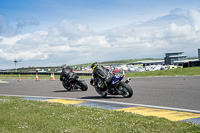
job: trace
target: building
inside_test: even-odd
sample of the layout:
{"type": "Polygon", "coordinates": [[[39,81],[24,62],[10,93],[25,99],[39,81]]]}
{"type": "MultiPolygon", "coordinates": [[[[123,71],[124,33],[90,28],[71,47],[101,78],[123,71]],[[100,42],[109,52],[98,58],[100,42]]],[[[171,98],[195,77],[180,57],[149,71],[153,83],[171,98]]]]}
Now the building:
{"type": "Polygon", "coordinates": [[[200,62],[200,49],[198,49],[198,58],[200,62]]]}
{"type": "Polygon", "coordinates": [[[165,57],[164,60],[148,60],[142,61],[132,62],[132,65],[141,65],[145,67],[145,66],[158,65],[170,65],[181,66],[185,67],[200,66],[200,49],[198,49],[198,59],[194,59],[186,60],[187,55],[183,55],[184,52],[177,52],[165,53],[165,57]]]}
{"type": "Polygon", "coordinates": [[[190,60],[184,60],[174,61],[174,65],[178,66],[189,67],[196,66],[200,66],[198,65],[199,59],[192,59],[190,60]]]}
{"type": "Polygon", "coordinates": [[[164,57],[165,63],[163,64],[168,65],[175,65],[174,62],[177,61],[186,60],[186,57],[188,56],[182,55],[184,52],[174,52],[172,53],[165,53],[165,59],[164,57]]]}
{"type": "Polygon", "coordinates": [[[187,67],[200,66],[200,49],[198,49],[198,59],[182,60],[174,61],[174,65],[180,66],[187,67]]]}

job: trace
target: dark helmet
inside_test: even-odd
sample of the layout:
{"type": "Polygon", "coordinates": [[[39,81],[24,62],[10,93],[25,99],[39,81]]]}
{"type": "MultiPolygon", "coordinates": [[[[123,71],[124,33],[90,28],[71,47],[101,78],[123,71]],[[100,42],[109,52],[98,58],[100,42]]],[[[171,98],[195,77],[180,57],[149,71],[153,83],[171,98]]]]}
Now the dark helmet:
{"type": "Polygon", "coordinates": [[[92,71],[93,69],[94,71],[94,67],[95,69],[97,65],[98,66],[97,62],[95,62],[91,64],[92,71]]]}
{"type": "Polygon", "coordinates": [[[63,69],[67,67],[67,66],[68,65],[64,64],[60,67],[63,69]]]}

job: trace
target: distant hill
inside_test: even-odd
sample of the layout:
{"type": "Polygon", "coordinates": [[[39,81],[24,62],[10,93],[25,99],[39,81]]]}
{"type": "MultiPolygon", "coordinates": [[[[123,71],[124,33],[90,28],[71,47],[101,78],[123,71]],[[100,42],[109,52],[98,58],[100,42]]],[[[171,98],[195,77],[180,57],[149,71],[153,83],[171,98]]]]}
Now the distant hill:
{"type": "MultiPolygon", "coordinates": [[[[162,60],[160,59],[148,58],[145,58],[141,59],[134,59],[120,60],[110,61],[98,62],[99,65],[120,65],[125,64],[129,65],[133,62],[147,60],[162,60]]],[[[89,66],[93,63],[85,63],[87,64],[83,64],[71,65],[72,66],[89,66]]]]}

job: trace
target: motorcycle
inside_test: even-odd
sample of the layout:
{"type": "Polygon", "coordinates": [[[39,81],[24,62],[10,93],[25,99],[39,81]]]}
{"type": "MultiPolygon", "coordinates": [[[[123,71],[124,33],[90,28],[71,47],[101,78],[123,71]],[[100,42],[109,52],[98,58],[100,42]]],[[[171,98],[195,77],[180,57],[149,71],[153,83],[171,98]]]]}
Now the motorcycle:
{"type": "Polygon", "coordinates": [[[76,76],[73,76],[68,79],[64,77],[63,76],[62,84],[64,88],[68,91],[70,91],[75,89],[79,89],[83,91],[87,91],[88,87],[84,80],[80,80],[80,79],[78,75],[74,75],[76,76]]]}
{"type": "Polygon", "coordinates": [[[110,73],[109,73],[106,78],[109,79],[110,77],[110,81],[107,83],[104,81],[103,81],[100,79],[92,77],[90,83],[95,89],[97,93],[103,97],[106,97],[108,95],[121,95],[126,98],[128,98],[132,97],[133,93],[133,90],[129,84],[128,84],[131,80],[131,78],[127,78],[126,82],[121,80],[126,76],[122,75],[117,75],[110,73]]]}

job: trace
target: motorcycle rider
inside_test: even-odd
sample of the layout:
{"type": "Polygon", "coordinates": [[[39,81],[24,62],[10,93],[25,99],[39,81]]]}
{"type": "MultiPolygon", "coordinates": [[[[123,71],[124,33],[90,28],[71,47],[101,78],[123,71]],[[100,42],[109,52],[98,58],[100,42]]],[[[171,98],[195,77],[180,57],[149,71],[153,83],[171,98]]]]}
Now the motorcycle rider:
{"type": "Polygon", "coordinates": [[[95,62],[91,64],[91,67],[93,71],[93,73],[92,73],[94,78],[95,79],[91,80],[90,84],[97,87],[98,88],[108,88],[110,87],[104,87],[105,84],[107,86],[107,83],[109,83],[112,77],[109,78],[108,75],[109,70],[103,66],[99,67],[97,62],[95,62]]]}
{"type": "Polygon", "coordinates": [[[77,77],[78,75],[74,73],[70,67],[65,64],[63,65],[62,66],[62,71],[60,75],[60,81],[66,81],[66,84],[69,85],[74,78],[75,80],[76,75],[77,77]]]}
{"type": "Polygon", "coordinates": [[[100,70],[100,68],[97,63],[98,62],[93,62],[95,63],[92,63],[91,67],[93,71],[93,75],[95,79],[95,76],[97,78],[98,76],[101,80],[105,80],[106,75],[103,71],[101,68],[100,70]]]}
{"type": "Polygon", "coordinates": [[[61,81],[65,80],[66,79],[64,78],[69,79],[70,76],[72,72],[72,70],[69,66],[65,66],[67,65],[65,64],[61,66],[62,70],[61,74],[60,75],[60,81],[61,81]]]}

